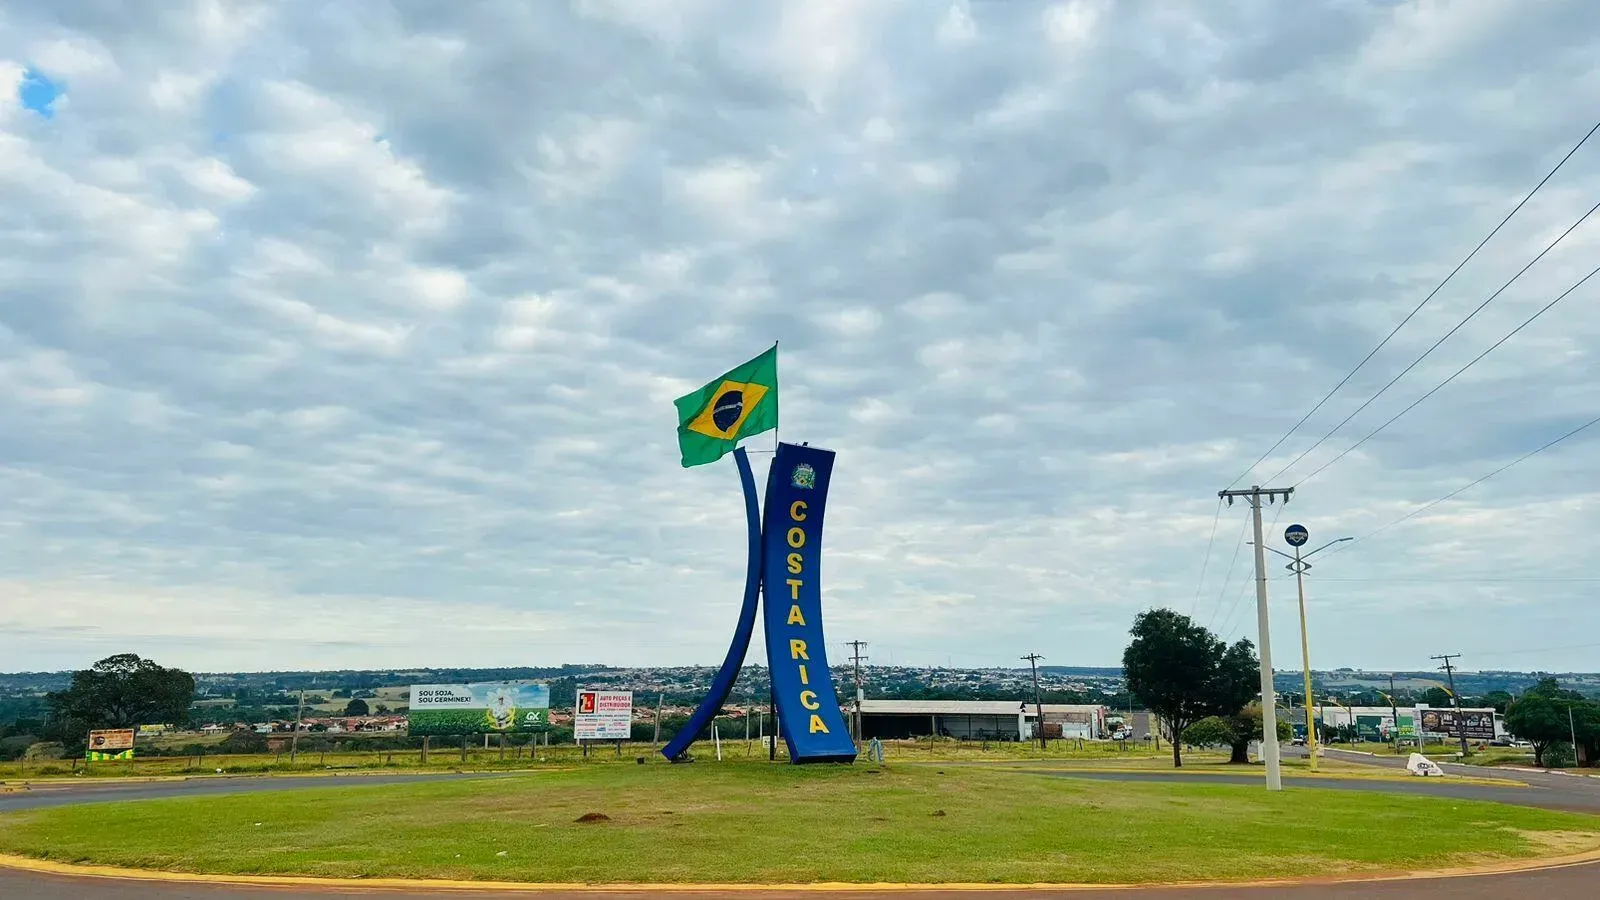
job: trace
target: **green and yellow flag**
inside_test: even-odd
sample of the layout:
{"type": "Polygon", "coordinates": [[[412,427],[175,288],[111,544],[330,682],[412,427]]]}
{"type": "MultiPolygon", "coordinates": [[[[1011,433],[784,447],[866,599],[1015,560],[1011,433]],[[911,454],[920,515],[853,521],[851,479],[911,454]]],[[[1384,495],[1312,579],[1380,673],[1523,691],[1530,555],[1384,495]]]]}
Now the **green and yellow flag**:
{"type": "Polygon", "coordinates": [[[735,368],[698,390],[675,400],[679,418],[678,434],[683,467],[690,467],[714,462],[733,449],[740,439],[778,428],[777,346],[735,368]]]}

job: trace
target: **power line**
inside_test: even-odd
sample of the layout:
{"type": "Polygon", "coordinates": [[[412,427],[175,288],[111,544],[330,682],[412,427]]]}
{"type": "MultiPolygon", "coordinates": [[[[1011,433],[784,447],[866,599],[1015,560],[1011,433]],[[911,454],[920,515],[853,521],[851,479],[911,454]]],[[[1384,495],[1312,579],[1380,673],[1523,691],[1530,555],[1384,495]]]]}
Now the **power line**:
{"type": "Polygon", "coordinates": [[[1459,273],[1504,226],[1567,162],[1600,128],[1600,121],[1594,125],[1522,199],[1468,255],[1436,286],[1348,373],[1281,437],[1248,468],[1230,483],[1229,489],[1246,477],[1301,427],[1340,390],[1425,306],[1459,273]]]}
{"type": "MultiPolygon", "coordinates": [[[[1224,622],[1227,627],[1221,632],[1228,637],[1232,637],[1233,632],[1232,618],[1251,586],[1251,580],[1247,580],[1236,597],[1224,622]]],[[[1271,522],[1264,531],[1270,532],[1275,530],[1276,524],[1287,504],[1287,500],[1283,503],[1278,505],[1271,522]]],[[[1268,576],[1269,580],[1277,576],[1268,576]]]]}
{"type": "Polygon", "coordinates": [[[1212,523],[1201,570],[1195,593],[1191,603],[1191,619],[1195,613],[1199,597],[1203,589],[1205,576],[1207,571],[1217,529],[1224,501],[1219,496],[1212,523]]]}
{"type": "Polygon", "coordinates": [[[1505,283],[1370,397],[1314,443],[1274,474],[1270,480],[1274,480],[1298,463],[1329,439],[1435,351],[1440,346],[1469,322],[1568,236],[1595,212],[1600,209],[1600,202],[1586,212],[1505,283]]]}
{"type": "Polygon", "coordinates": [[[1389,522],[1351,542],[1342,545],[1330,551],[1329,556],[1346,550],[1358,543],[1362,543],[1449,500],[1523,462],[1548,450],[1600,423],[1600,415],[1556,438],[1446,494],[1429,502],[1394,520],[1389,522]]]}
{"type": "MultiPolygon", "coordinates": [[[[1600,272],[1600,267],[1596,267],[1581,279],[1526,319],[1511,331],[1433,388],[1375,429],[1297,482],[1296,486],[1310,480],[1398,420],[1506,342],[1600,272]]],[[[1600,209],[1599,203],[1594,209],[1600,209]]]]}
{"type": "Polygon", "coordinates": [[[1353,578],[1328,577],[1317,579],[1322,583],[1371,583],[1400,584],[1419,583],[1423,584],[1446,583],[1468,584],[1491,583],[1593,583],[1600,582],[1600,578],[1587,577],[1495,576],[1460,576],[1456,577],[1399,577],[1353,578]]]}
{"type": "Polygon", "coordinates": [[[1240,553],[1245,543],[1245,535],[1251,525],[1248,517],[1241,526],[1239,534],[1235,542],[1234,552],[1229,564],[1222,587],[1220,589],[1211,615],[1208,619],[1207,628],[1215,622],[1217,614],[1220,610],[1222,601],[1226,595],[1228,587],[1240,553]]]}

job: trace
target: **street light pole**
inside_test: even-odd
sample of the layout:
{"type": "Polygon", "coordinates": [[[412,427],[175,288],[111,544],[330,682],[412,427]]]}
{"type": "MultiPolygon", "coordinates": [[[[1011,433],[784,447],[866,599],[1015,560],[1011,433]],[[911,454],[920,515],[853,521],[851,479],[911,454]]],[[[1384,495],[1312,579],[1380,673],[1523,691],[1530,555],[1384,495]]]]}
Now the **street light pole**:
{"type": "Polygon", "coordinates": [[[1303,575],[1312,567],[1307,558],[1335,544],[1353,540],[1352,536],[1339,538],[1302,555],[1301,548],[1308,539],[1309,533],[1303,526],[1296,524],[1285,529],[1285,540],[1295,548],[1293,558],[1274,548],[1266,548],[1293,561],[1287,567],[1296,574],[1297,585],[1305,701],[1307,744],[1310,771],[1316,772],[1318,767],[1317,751],[1318,742],[1312,717],[1314,708],[1304,584],[1303,575]]]}

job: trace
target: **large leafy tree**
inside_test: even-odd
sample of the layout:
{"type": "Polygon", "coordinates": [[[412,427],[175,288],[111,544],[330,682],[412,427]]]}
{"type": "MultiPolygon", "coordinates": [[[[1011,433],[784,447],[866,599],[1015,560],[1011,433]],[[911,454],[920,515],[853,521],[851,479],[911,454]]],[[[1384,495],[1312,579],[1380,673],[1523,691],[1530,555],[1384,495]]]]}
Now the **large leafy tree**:
{"type": "Polygon", "coordinates": [[[195,680],[188,672],[163,666],[132,653],[111,656],[96,662],[91,668],[74,672],[70,688],[47,695],[56,720],[78,723],[89,728],[135,727],[140,724],[180,724],[186,721],[195,690],[195,680]]]}
{"type": "Polygon", "coordinates": [[[1123,666],[1128,688],[1166,724],[1170,735],[1179,738],[1172,741],[1174,767],[1182,767],[1181,737],[1192,724],[1210,716],[1235,716],[1259,691],[1258,663],[1252,643],[1244,639],[1230,647],[1192,619],[1167,608],[1139,613],[1130,632],[1134,638],[1124,653],[1123,666]]]}
{"type": "Polygon", "coordinates": [[[1511,733],[1533,744],[1536,766],[1543,767],[1545,753],[1552,744],[1569,740],[1575,730],[1581,743],[1600,725],[1600,712],[1594,709],[1594,704],[1575,691],[1561,689],[1555,678],[1545,678],[1509,705],[1505,718],[1506,727],[1511,733]],[[1573,713],[1569,721],[1569,706],[1573,713]]]}

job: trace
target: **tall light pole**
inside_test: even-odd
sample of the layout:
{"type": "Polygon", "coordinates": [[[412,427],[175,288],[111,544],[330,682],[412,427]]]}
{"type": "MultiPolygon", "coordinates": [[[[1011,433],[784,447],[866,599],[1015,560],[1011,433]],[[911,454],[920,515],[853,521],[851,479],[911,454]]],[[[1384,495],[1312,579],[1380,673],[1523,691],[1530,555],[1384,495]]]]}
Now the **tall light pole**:
{"type": "Polygon", "coordinates": [[[1306,560],[1311,556],[1333,545],[1355,539],[1351,537],[1341,537],[1302,555],[1301,547],[1309,541],[1309,532],[1302,524],[1292,524],[1285,529],[1284,540],[1295,549],[1292,557],[1274,548],[1265,548],[1272,552],[1292,560],[1287,567],[1296,575],[1297,583],[1304,686],[1305,696],[1307,743],[1310,771],[1317,772],[1317,741],[1312,715],[1313,708],[1312,679],[1309,657],[1308,635],[1303,576],[1312,566],[1306,560]]]}
{"type": "MultiPolygon", "coordinates": [[[[1261,512],[1263,494],[1270,505],[1280,494],[1286,504],[1294,491],[1294,487],[1261,489],[1258,485],[1245,490],[1223,490],[1218,493],[1219,498],[1225,498],[1231,507],[1234,497],[1248,498],[1252,509],[1258,624],[1258,642],[1260,658],[1260,683],[1263,713],[1263,758],[1265,762],[1267,787],[1268,791],[1282,791],[1282,785],[1276,723],[1275,694],[1271,658],[1270,633],[1261,512]]],[[[1174,735],[1174,740],[1181,740],[1181,736],[1174,735]]]]}

